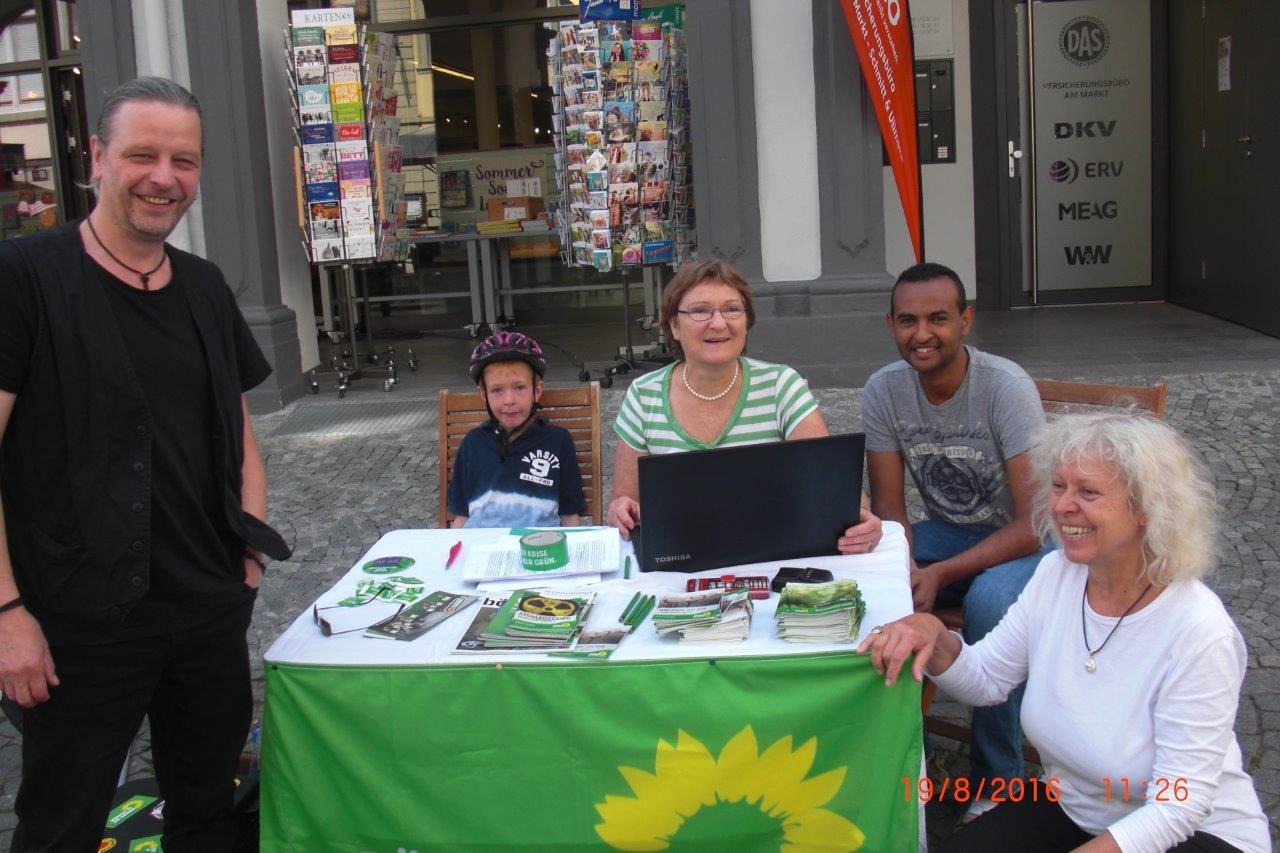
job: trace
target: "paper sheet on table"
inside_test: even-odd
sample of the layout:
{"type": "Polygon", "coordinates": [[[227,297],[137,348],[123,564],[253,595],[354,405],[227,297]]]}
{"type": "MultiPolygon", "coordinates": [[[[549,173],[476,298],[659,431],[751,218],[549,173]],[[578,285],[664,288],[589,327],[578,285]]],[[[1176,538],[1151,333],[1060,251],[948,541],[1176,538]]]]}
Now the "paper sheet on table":
{"type": "MultiPolygon", "coordinates": [[[[573,587],[595,584],[601,582],[601,575],[597,574],[590,575],[578,575],[569,577],[549,578],[540,578],[538,582],[539,588],[545,587],[550,588],[573,587]]],[[[531,581],[526,577],[497,580],[482,581],[477,584],[476,589],[477,593],[501,591],[513,591],[528,587],[531,581]]]]}
{"type": "Polygon", "coordinates": [[[616,529],[605,527],[591,530],[576,530],[567,536],[569,562],[563,568],[547,571],[530,571],[523,568],[520,558],[519,536],[513,535],[504,536],[492,545],[470,547],[466,549],[462,576],[465,581],[490,581],[513,578],[525,580],[554,578],[591,574],[606,574],[619,571],[620,561],[620,539],[616,529]]]}

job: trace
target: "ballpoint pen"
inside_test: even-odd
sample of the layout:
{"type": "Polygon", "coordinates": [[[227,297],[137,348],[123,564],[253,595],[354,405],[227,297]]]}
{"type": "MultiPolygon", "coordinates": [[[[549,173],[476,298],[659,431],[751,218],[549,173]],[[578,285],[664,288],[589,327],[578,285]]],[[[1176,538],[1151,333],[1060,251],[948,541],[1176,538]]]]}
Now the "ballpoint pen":
{"type": "Polygon", "coordinates": [[[444,567],[446,571],[450,569],[456,560],[462,548],[462,541],[459,540],[449,549],[448,556],[444,567]]]}

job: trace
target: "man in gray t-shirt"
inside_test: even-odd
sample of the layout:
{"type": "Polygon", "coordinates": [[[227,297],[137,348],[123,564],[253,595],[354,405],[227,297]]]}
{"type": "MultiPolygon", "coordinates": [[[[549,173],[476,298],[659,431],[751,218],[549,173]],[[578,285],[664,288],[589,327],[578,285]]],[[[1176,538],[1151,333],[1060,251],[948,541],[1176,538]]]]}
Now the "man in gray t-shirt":
{"type": "MultiPolygon", "coordinates": [[[[912,541],[913,566],[911,581],[915,610],[963,604],[965,640],[975,643],[996,625],[1030,578],[1045,550],[1029,524],[1031,488],[1027,455],[1032,430],[1045,421],[1035,382],[1015,363],[963,345],[974,318],[958,276],[946,266],[924,262],[904,271],[895,284],[886,320],[903,360],[882,368],[867,381],[862,402],[873,513],[906,526],[912,541]],[[929,520],[909,524],[906,509],[904,467],[922,496],[929,520]]],[[[1020,687],[1003,705],[974,709],[970,781],[1008,779],[1021,774],[1020,687]]],[[[969,812],[976,817],[983,805],[975,802],[969,812]]]]}

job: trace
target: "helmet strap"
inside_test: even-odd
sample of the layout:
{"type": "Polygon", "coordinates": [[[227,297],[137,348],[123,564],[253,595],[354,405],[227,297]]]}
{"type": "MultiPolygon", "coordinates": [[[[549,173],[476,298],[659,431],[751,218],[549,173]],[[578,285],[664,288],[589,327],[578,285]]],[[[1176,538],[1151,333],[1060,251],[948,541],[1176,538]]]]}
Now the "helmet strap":
{"type": "Polygon", "coordinates": [[[489,405],[485,394],[485,401],[486,409],[494,425],[494,432],[498,439],[501,449],[501,461],[505,463],[512,443],[524,433],[536,417],[541,405],[535,401],[532,406],[530,413],[523,422],[514,429],[509,431],[503,427],[489,405]]]}

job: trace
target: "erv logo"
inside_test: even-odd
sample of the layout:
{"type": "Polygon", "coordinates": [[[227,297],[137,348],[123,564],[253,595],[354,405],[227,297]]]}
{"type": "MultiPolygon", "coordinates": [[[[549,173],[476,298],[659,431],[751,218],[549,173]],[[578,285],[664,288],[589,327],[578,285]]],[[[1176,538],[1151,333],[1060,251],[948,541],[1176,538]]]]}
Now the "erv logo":
{"type": "Polygon", "coordinates": [[[1055,139],[1086,138],[1106,138],[1112,136],[1117,124],[1117,120],[1105,121],[1094,120],[1081,122],[1055,122],[1053,130],[1055,139]]]}
{"type": "Polygon", "coordinates": [[[1124,161],[1092,161],[1079,164],[1073,158],[1065,158],[1053,162],[1049,168],[1048,174],[1050,179],[1058,183],[1074,183],[1078,177],[1082,175],[1086,178],[1105,178],[1118,177],[1123,173],[1124,161]]]}
{"type": "Polygon", "coordinates": [[[1064,249],[1067,263],[1071,266],[1082,265],[1103,265],[1108,264],[1112,250],[1112,244],[1101,245],[1067,246],[1064,249]]]}

